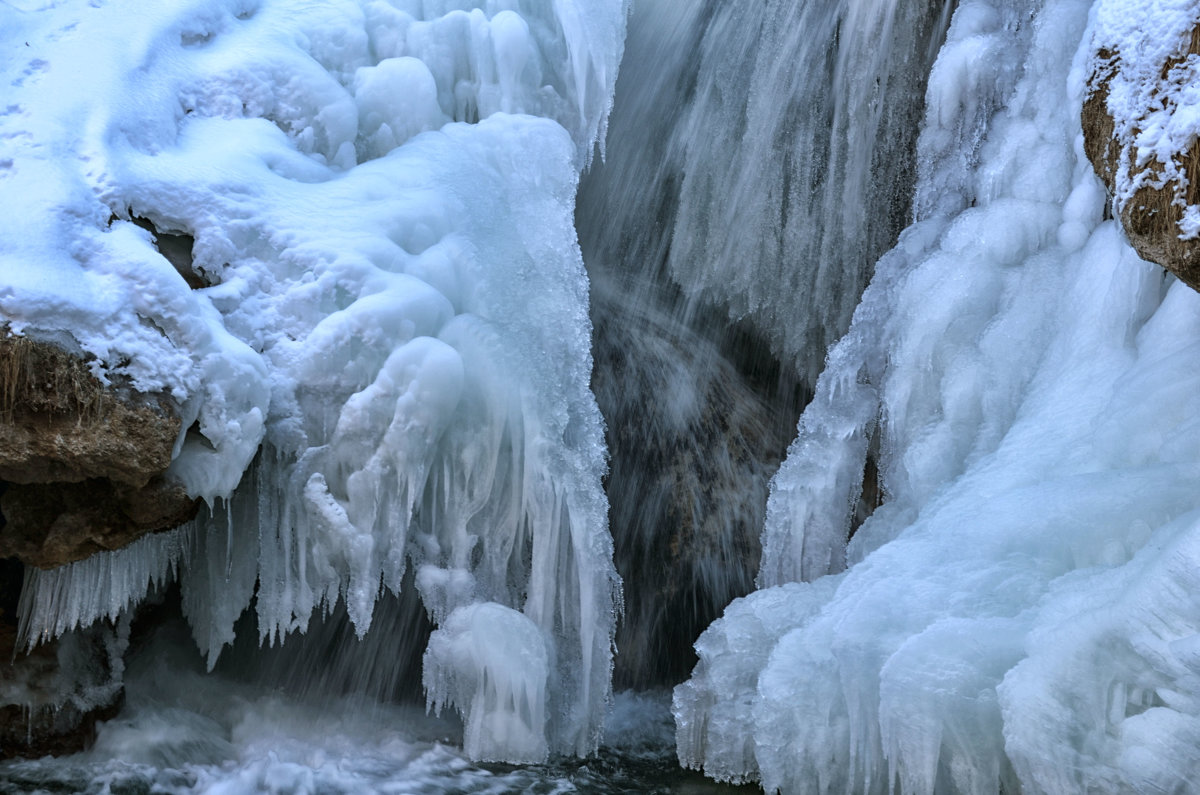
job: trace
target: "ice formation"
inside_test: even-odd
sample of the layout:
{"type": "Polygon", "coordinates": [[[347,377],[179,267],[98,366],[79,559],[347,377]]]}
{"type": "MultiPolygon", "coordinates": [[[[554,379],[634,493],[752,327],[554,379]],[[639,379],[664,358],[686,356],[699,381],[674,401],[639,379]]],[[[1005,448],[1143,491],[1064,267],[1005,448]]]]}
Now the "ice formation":
{"type": "Polygon", "coordinates": [[[519,612],[491,602],[458,607],[432,635],[425,655],[424,682],[430,704],[439,712],[444,704],[455,704],[482,718],[467,723],[463,746],[472,759],[511,761],[541,761],[547,754],[545,691],[553,652],[536,623],[519,612]]]}
{"type": "MultiPolygon", "coordinates": [[[[194,525],[64,569],[33,574],[23,594],[23,631],[31,640],[118,614],[177,568],[186,613],[210,667],[253,598],[263,641],[304,630],[313,612],[343,600],[360,633],[367,631],[380,588],[398,589],[409,559],[422,565],[422,598],[458,644],[475,644],[485,674],[524,664],[523,652],[459,628],[462,611],[499,611],[541,644],[546,676],[525,679],[521,697],[545,712],[511,748],[502,732],[478,747],[483,757],[529,759],[551,752],[585,753],[594,748],[607,701],[617,594],[601,479],[605,464],[601,420],[588,387],[591,365],[588,290],[572,223],[576,181],[604,130],[623,38],[625,10],[621,0],[580,5],[562,0],[396,1],[189,0],[184,3],[0,5],[7,106],[0,113],[0,189],[8,199],[0,226],[0,319],[14,333],[52,339],[90,357],[98,377],[124,376],[137,390],[169,393],[181,407],[185,428],[170,472],[209,507],[194,525]],[[208,286],[192,290],[131,218],[194,237],[194,269],[208,286]]],[[[511,699],[472,700],[456,662],[430,650],[426,678],[460,683],[433,696],[463,711],[470,735],[521,717],[511,699]]]]}
{"type": "Polygon", "coordinates": [[[696,644],[701,659],[691,679],[674,691],[680,760],[724,781],[759,780],[768,792],[1183,792],[1200,786],[1200,694],[1196,573],[1200,568],[1200,413],[1200,295],[1135,256],[1114,221],[1105,219],[1105,191],[1083,156],[1079,117],[1092,37],[1115,17],[1172,33],[1177,47],[1195,21],[1194,4],[1119,0],[969,0],[959,3],[929,81],[914,222],[879,263],[847,334],[832,351],[787,460],[773,482],[758,591],[732,604],[696,644]],[[846,541],[868,457],[876,459],[886,502],[846,541]]]}

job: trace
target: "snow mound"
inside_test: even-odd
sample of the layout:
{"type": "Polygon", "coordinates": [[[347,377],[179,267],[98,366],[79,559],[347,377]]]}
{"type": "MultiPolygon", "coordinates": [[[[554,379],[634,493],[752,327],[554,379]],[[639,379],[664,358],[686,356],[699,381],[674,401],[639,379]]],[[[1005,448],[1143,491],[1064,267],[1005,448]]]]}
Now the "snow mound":
{"type": "Polygon", "coordinates": [[[0,6],[3,78],[12,87],[0,119],[0,187],[10,210],[0,221],[0,320],[14,333],[59,339],[66,331],[102,379],[120,373],[139,391],[169,393],[180,406],[184,429],[170,473],[209,506],[193,526],[75,566],[33,575],[23,599],[24,631],[31,640],[121,612],[176,567],[196,639],[211,667],[255,593],[260,635],[273,641],[305,628],[312,613],[343,598],[360,634],[367,630],[380,588],[399,589],[407,561],[464,573],[468,582],[438,604],[439,620],[470,604],[494,602],[524,615],[557,649],[537,697],[555,709],[528,748],[578,754],[595,748],[607,697],[617,588],[600,479],[605,466],[601,420],[588,387],[591,366],[588,291],[572,219],[576,182],[604,128],[623,37],[625,9],[618,0],[583,9],[569,2],[294,2],[290,0],[190,0],[113,6],[68,1],[37,10],[0,6]],[[158,231],[192,235],[191,288],[133,219],[148,219],[158,231]]]}

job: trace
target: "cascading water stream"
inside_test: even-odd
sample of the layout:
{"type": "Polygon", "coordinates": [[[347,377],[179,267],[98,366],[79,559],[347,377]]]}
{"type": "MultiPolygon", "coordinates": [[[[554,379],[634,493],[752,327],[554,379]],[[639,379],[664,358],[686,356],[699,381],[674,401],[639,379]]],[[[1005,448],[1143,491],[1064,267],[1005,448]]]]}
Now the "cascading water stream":
{"type": "Polygon", "coordinates": [[[826,347],[845,331],[874,263],[910,219],[916,141],[928,69],[945,33],[953,2],[811,2],[723,3],[704,0],[682,3],[652,1],[636,4],[631,17],[604,162],[594,164],[581,183],[575,214],[591,283],[596,365],[593,387],[606,420],[612,464],[607,483],[617,565],[625,581],[626,615],[618,634],[617,683],[624,686],[675,682],[692,667],[691,643],[731,600],[750,591],[757,572],[768,480],[780,461],[824,361],[826,347]]]}

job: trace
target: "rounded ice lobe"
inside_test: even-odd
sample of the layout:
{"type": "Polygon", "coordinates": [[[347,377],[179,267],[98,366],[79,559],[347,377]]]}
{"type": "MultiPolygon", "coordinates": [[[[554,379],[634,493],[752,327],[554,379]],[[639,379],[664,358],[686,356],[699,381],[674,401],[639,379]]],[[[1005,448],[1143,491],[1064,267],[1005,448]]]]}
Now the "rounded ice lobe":
{"type": "Polygon", "coordinates": [[[475,760],[539,763],[548,756],[545,695],[552,651],[537,625],[521,613],[494,603],[477,603],[456,609],[432,636],[426,651],[424,684],[430,706],[439,713],[446,706],[454,706],[465,716],[464,742],[467,753],[475,760]]]}
{"type": "Polygon", "coordinates": [[[437,85],[428,67],[419,59],[412,57],[387,58],[374,66],[360,68],[355,74],[354,93],[359,112],[359,134],[365,141],[367,157],[377,157],[385,154],[419,133],[437,128],[450,121],[439,105],[437,85]]]}

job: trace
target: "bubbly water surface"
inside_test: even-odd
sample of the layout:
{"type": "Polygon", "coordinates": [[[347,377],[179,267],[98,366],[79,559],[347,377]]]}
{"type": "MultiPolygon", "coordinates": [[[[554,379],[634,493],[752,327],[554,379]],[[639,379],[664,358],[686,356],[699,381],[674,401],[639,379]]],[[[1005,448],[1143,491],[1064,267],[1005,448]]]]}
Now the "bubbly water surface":
{"type": "MultiPolygon", "coordinates": [[[[117,718],[100,725],[95,745],[88,751],[68,757],[19,760],[0,765],[0,792],[121,794],[146,793],[531,793],[713,793],[742,791],[708,781],[699,774],[678,768],[667,693],[620,693],[608,720],[607,743],[590,759],[565,759],[534,767],[470,762],[461,749],[461,726],[457,720],[428,716],[418,707],[389,706],[346,700],[323,704],[304,703],[278,694],[255,693],[221,677],[176,674],[173,692],[131,692],[127,706],[117,718]]],[[[157,685],[166,669],[150,675],[157,685]]],[[[152,683],[139,677],[137,688],[152,683]]]]}

